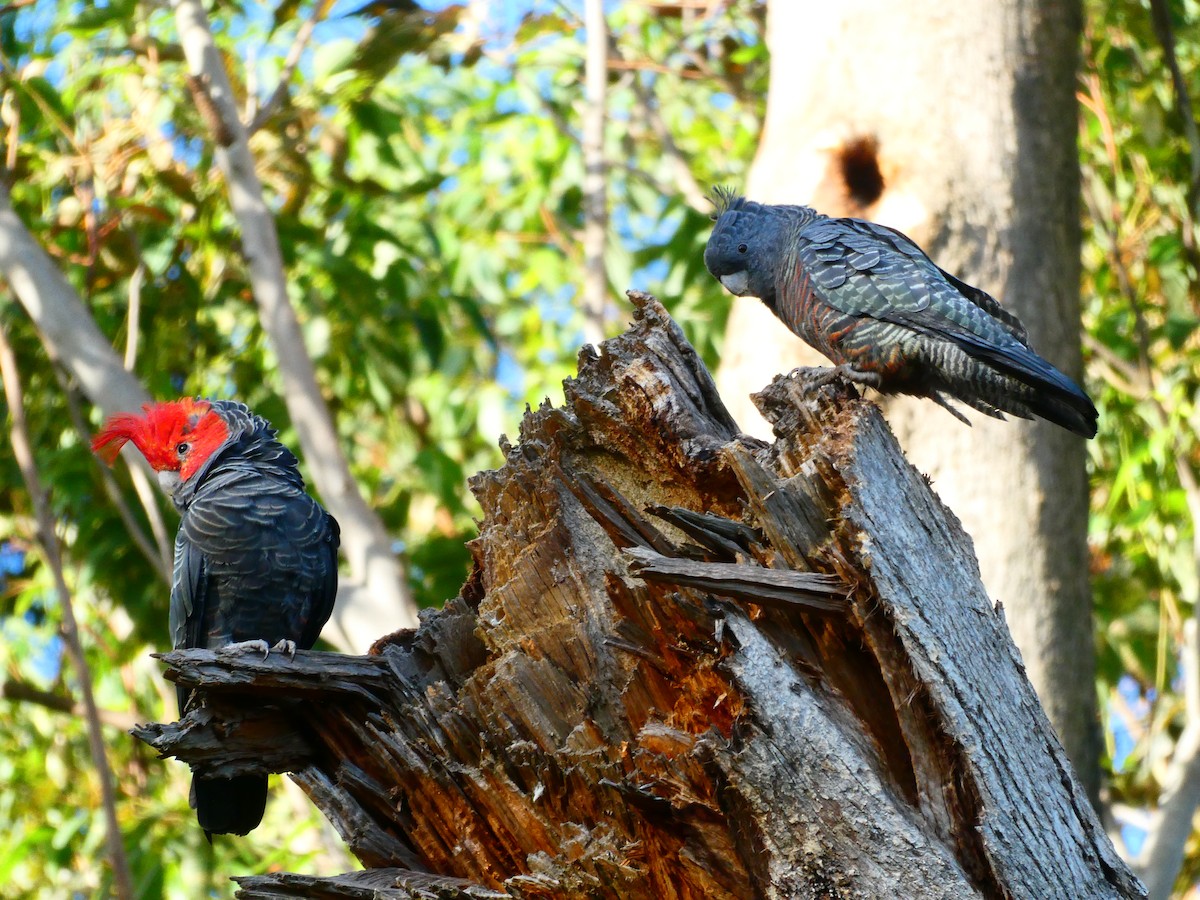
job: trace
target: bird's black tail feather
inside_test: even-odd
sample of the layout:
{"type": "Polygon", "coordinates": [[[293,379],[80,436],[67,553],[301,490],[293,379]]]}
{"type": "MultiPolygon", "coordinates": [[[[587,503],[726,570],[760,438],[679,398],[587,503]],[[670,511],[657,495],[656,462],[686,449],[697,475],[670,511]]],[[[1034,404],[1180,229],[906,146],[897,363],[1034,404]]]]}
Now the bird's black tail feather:
{"type": "Polygon", "coordinates": [[[212,834],[226,834],[245,835],[258,826],[264,814],[267,795],[268,781],[266,775],[245,775],[227,779],[193,777],[190,801],[196,812],[198,821],[210,842],[212,834]]]}
{"type": "Polygon", "coordinates": [[[1098,411],[1088,395],[1070,378],[1031,350],[1027,350],[1020,361],[1021,365],[1005,365],[1000,368],[1024,384],[1031,390],[1022,400],[1034,414],[1085,438],[1093,438],[1097,433],[1098,411]]]}
{"type": "Polygon", "coordinates": [[[1014,340],[1006,342],[1002,347],[993,346],[979,340],[972,335],[969,340],[961,339],[957,342],[968,354],[990,365],[997,371],[1027,386],[1031,390],[1019,399],[1036,415],[1086,438],[1093,438],[1097,432],[1098,412],[1088,395],[1071,379],[1028,347],[1014,340]]]}
{"type": "Polygon", "coordinates": [[[1069,393],[1039,390],[1038,386],[1032,385],[1034,393],[1025,400],[1031,411],[1041,417],[1085,438],[1092,438],[1096,436],[1098,415],[1096,408],[1087,397],[1069,393]]]}

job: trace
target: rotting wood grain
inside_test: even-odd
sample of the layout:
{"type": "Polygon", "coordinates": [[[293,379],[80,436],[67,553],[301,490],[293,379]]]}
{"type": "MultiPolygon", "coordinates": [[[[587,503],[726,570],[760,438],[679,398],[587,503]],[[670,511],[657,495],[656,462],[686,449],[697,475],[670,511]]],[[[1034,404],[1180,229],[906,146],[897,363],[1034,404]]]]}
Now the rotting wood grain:
{"type": "Polygon", "coordinates": [[[966,538],[921,478],[907,466],[875,408],[839,385],[812,391],[803,374],[778,379],[757,400],[777,431],[772,446],[740,437],[695,352],[656,300],[631,292],[636,320],[625,334],[581,355],[579,376],[565,384],[566,405],[529,411],[501,469],[471,479],[485,516],[471,550],[475,565],[459,597],[422,617],[421,628],[380,639],[368,658],[298,653],[295,660],[189,651],[167,655],[170,672],[206,702],[179,726],[149,726],[158,748],[210,770],[249,764],[255,740],[262,742],[261,767],[300,766],[294,776],[370,870],[323,879],[279,874],[242,880],[242,897],[748,898],[753,897],[1136,897],[1141,887],[1112,851],[1029,689],[1005,628],[982,592],[966,538]],[[216,744],[224,722],[232,739],[224,751],[216,744]]]}
{"type": "Polygon", "coordinates": [[[834,576],[765,568],[741,564],[704,562],[666,557],[647,549],[634,547],[624,550],[625,556],[632,560],[629,571],[646,581],[697,589],[721,596],[743,600],[763,606],[801,611],[817,614],[844,614],[847,606],[847,587],[834,576]]]}
{"type": "Polygon", "coordinates": [[[392,867],[386,867],[345,874],[329,878],[283,873],[261,876],[245,876],[235,879],[239,884],[238,896],[247,900],[264,900],[268,898],[291,897],[307,900],[338,900],[343,897],[358,900],[381,900],[386,897],[409,898],[413,900],[503,900],[508,894],[475,885],[465,880],[433,875],[392,867]]]}

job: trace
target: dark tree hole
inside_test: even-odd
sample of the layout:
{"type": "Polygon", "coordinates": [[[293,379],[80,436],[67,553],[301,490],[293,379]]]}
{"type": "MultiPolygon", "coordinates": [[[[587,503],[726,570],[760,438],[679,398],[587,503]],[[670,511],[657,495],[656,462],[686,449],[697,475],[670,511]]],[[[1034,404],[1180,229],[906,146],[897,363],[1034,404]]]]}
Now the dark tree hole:
{"type": "Polygon", "coordinates": [[[885,184],[878,162],[878,143],[874,137],[856,138],[842,146],[838,152],[838,162],[845,187],[852,203],[863,208],[868,207],[876,202],[882,194],[885,184]]]}

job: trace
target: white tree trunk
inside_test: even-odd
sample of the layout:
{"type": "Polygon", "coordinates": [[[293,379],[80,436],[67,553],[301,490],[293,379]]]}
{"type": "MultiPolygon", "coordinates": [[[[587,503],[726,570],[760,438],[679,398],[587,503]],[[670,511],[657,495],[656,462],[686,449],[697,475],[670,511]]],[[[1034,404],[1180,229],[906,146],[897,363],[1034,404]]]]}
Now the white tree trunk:
{"type": "MultiPolygon", "coordinates": [[[[943,267],[990,292],[1022,318],[1038,351],[1069,374],[1080,371],[1078,295],[1079,266],[1074,84],[1081,13],[1078,3],[1046,0],[936,0],[918,5],[851,0],[837,4],[771,3],[767,34],[772,53],[771,87],[762,143],[746,188],[753,200],[810,204],[828,214],[867,217],[907,232],[943,267]]],[[[974,538],[985,585],[1004,608],[1036,689],[1094,801],[1098,790],[1098,740],[1086,546],[1087,492],[1083,441],[1047,423],[999,422],[968,412],[975,426],[969,430],[927,402],[906,399],[888,403],[888,417],[912,462],[931,476],[938,492],[974,538]]],[[[758,429],[747,396],[779,372],[822,360],[787,332],[756,299],[736,300],[718,381],[736,419],[752,432],[758,429]]]]}

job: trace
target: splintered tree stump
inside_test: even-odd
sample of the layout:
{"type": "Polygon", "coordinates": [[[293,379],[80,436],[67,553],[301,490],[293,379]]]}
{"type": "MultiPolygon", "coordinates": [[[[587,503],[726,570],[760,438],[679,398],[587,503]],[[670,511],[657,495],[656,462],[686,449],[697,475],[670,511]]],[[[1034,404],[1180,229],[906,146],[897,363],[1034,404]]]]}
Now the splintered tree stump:
{"type": "Polygon", "coordinates": [[[420,628],[382,638],[366,658],[311,652],[267,657],[188,651],[165,654],[169,678],[196,688],[206,702],[177,724],[143,726],[137,736],[206,774],[290,770],[367,869],[327,878],[282,874],[238,878],[242,898],[744,898],[761,897],[966,898],[1136,897],[1145,894],[1102,830],[1028,682],[1002,616],[982,587],[969,540],[920,475],[908,465],[876,407],[842,386],[813,387],[802,372],[778,378],[755,399],[777,435],[771,446],[740,435],[694,350],[656,299],[631,291],[637,315],[628,333],[580,355],[578,377],[565,383],[566,405],[529,411],[501,469],[476,475],[471,485],[485,513],[461,596],[422,616],[420,628]]]}

